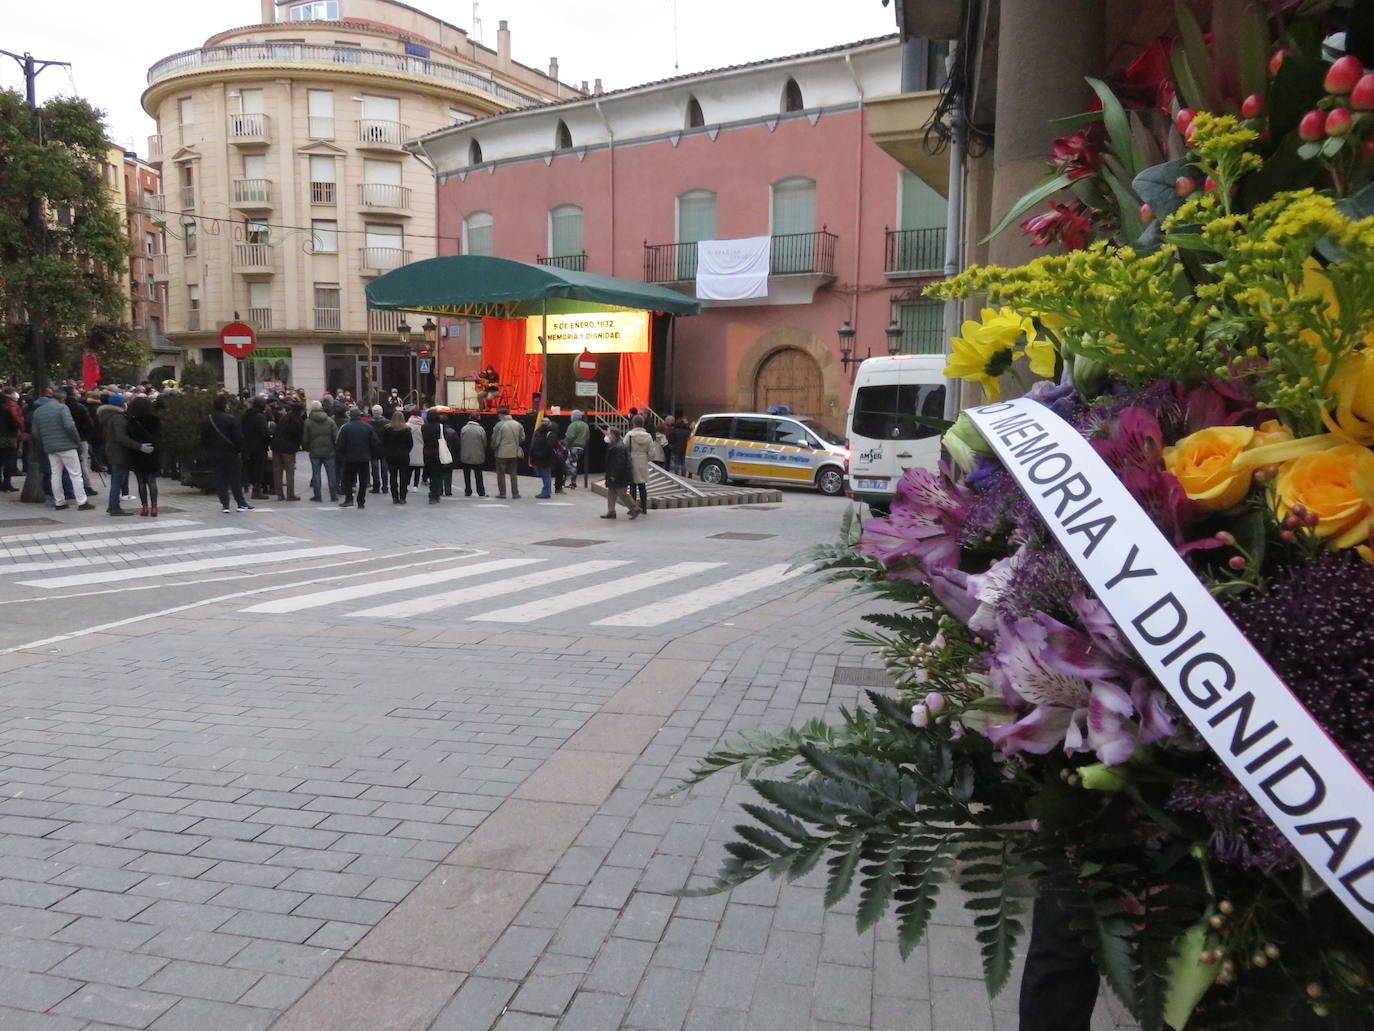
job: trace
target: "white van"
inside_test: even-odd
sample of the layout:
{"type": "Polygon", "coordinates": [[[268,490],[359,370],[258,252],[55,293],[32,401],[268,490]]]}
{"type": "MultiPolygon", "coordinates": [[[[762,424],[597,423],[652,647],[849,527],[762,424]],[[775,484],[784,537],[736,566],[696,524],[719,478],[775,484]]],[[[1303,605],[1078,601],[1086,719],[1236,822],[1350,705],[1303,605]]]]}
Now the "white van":
{"type": "Polygon", "coordinates": [[[944,417],[946,357],[941,353],[871,357],[858,366],[849,411],[847,446],[850,452],[846,488],[847,496],[880,511],[887,511],[903,471],[912,466],[936,467],[940,455],[940,431],[914,417],[940,419],[944,417]]]}

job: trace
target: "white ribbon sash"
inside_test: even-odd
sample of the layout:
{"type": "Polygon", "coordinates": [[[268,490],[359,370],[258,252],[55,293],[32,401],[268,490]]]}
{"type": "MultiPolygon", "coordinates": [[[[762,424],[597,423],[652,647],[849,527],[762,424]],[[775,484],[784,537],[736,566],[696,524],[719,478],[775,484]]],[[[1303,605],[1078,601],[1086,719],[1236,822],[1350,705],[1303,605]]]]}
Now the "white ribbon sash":
{"type": "Polygon", "coordinates": [[[1363,827],[1366,819],[1374,821],[1374,788],[1323,730],[1248,641],[1087,440],[1044,405],[1022,398],[968,409],[967,414],[1033,504],[1136,651],[1211,748],[1331,890],[1366,928],[1374,933],[1374,830],[1363,827]]]}

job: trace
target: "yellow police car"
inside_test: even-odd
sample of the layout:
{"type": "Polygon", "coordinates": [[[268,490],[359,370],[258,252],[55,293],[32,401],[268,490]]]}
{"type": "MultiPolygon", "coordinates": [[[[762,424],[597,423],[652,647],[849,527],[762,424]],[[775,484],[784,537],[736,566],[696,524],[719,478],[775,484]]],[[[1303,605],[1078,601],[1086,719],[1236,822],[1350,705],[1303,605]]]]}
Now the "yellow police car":
{"type": "Polygon", "coordinates": [[[836,496],[844,494],[847,453],[843,440],[812,419],[788,414],[739,412],[707,414],[699,418],[687,446],[686,470],[708,484],[723,484],[733,480],[751,480],[814,486],[826,495],[836,496]]]}

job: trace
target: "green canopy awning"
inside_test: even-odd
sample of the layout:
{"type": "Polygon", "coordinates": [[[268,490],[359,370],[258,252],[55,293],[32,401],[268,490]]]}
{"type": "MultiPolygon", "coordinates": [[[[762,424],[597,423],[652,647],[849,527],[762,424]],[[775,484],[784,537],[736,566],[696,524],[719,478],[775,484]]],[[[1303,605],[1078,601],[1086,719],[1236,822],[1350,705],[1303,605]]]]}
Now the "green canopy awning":
{"type": "Polygon", "coordinates": [[[647,283],[486,256],[463,255],[439,257],[408,264],[383,275],[365,287],[369,309],[400,310],[451,316],[513,318],[535,315],[601,311],[645,310],[677,314],[698,314],[700,302],[677,291],[647,283]]]}

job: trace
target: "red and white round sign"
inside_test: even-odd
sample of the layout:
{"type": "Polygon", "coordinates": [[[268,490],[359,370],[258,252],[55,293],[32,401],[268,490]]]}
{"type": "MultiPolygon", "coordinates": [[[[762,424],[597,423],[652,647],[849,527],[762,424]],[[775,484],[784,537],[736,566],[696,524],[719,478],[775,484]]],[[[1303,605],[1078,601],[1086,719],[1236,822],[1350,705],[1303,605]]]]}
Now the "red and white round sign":
{"type": "Polygon", "coordinates": [[[242,322],[228,322],[221,328],[219,336],[221,349],[228,355],[236,359],[242,359],[247,357],[256,349],[256,336],[253,328],[242,322]]]}
{"type": "Polygon", "coordinates": [[[580,378],[590,380],[596,377],[598,369],[597,357],[585,349],[575,360],[575,371],[580,378]]]}

